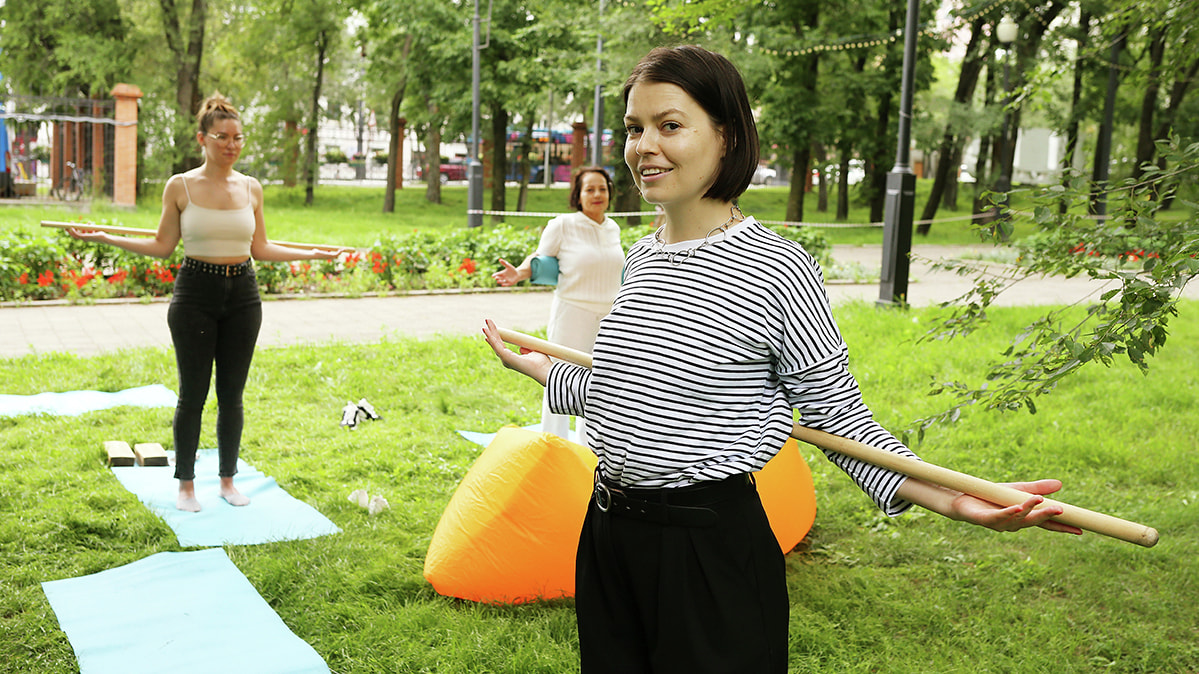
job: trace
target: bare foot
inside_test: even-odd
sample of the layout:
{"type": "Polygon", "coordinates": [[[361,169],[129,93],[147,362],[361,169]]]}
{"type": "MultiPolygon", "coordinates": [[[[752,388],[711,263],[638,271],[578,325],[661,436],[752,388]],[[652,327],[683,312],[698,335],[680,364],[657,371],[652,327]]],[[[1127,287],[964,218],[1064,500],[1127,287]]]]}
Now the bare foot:
{"type": "Polygon", "coordinates": [[[241,493],[234,487],[232,478],[222,478],[220,480],[220,496],[232,506],[245,506],[250,503],[250,499],[241,493]]]}
{"type": "Polygon", "coordinates": [[[198,500],[195,496],[193,481],[185,481],[181,480],[179,484],[179,491],[176,506],[180,511],[195,512],[201,512],[201,506],[198,500]]]}

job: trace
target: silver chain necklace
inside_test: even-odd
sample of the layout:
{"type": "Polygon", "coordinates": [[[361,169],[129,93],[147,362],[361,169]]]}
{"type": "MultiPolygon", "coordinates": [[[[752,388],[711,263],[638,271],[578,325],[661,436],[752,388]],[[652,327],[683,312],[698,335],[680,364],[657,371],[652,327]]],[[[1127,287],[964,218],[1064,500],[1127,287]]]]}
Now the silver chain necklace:
{"type": "Polygon", "coordinates": [[[664,249],[667,244],[662,238],[665,225],[660,226],[654,233],[651,251],[665,258],[673,266],[679,266],[686,260],[696,255],[699,250],[710,243],[710,237],[718,231],[727,235],[727,231],[730,226],[745,220],[745,216],[737,205],[733,203],[730,216],[725,222],[711,229],[700,243],[688,249],[668,252],[664,249]]]}

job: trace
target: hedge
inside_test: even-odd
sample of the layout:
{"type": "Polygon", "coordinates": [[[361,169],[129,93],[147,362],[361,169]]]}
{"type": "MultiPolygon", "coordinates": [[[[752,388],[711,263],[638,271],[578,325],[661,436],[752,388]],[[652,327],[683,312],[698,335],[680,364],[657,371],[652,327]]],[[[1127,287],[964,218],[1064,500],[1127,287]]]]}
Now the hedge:
{"type": "MultiPolygon", "coordinates": [[[[477,229],[460,229],[447,232],[414,231],[410,233],[381,235],[368,249],[342,255],[338,260],[313,262],[256,262],[255,268],[263,294],[332,294],[355,295],[458,288],[483,288],[496,286],[491,274],[498,269],[501,257],[517,264],[536,248],[539,230],[501,225],[477,229]]],[[[41,236],[14,230],[0,239],[0,301],[19,302],[46,300],[84,301],[111,298],[149,298],[169,295],[182,258],[181,246],[170,258],[162,260],[131,253],[114,246],[78,240],[61,231],[41,236]]],[[[823,263],[828,261],[829,243],[817,229],[779,227],[775,231],[800,243],[823,263]]],[[[626,248],[652,231],[650,225],[622,229],[622,245],[626,248]]],[[[100,225],[118,224],[101,220],[100,225]]]]}

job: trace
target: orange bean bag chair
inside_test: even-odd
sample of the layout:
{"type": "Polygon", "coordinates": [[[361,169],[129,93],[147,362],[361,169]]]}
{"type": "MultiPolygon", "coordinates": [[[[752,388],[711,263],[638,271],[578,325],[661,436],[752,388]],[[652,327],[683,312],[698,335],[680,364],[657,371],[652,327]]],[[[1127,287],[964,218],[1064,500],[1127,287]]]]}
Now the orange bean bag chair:
{"type": "MultiPolygon", "coordinates": [[[[519,604],[532,601],[574,596],[574,556],[593,482],[596,459],[591,450],[552,435],[508,426],[500,430],[465,476],[447,506],[435,530],[425,559],[424,576],[439,594],[485,603],[519,604]]],[[[793,439],[756,477],[759,491],[780,547],[787,552],[805,536],[815,517],[815,497],[810,472],[793,439]]]]}

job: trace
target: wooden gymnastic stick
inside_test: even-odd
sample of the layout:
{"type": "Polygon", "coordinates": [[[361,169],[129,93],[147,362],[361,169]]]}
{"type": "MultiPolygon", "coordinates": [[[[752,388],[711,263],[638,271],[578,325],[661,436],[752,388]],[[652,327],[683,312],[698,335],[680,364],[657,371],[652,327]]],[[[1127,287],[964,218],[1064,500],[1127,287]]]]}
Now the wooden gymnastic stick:
{"type": "MultiPolygon", "coordinates": [[[[891,452],[794,423],[791,437],[827,450],[839,453],[931,483],[974,496],[1002,506],[1022,505],[1031,495],[1019,490],[891,452]]],[[[1037,508],[1058,504],[1064,513],[1051,519],[1062,523],[1150,548],[1158,542],[1158,532],[1150,527],[1046,498],[1037,508]]],[[[589,368],[593,365],[590,354],[551,343],[516,331],[500,328],[499,335],[506,342],[589,368]]]]}
{"type": "MultiPolygon", "coordinates": [[[[73,228],[85,231],[98,231],[113,234],[132,236],[143,236],[152,237],[156,235],[156,230],[103,225],[97,225],[90,223],[49,221],[43,220],[40,224],[44,227],[67,229],[73,228]]],[[[335,252],[349,250],[361,251],[366,249],[361,249],[323,244],[296,243],[280,241],[270,241],[278,245],[301,249],[315,249],[335,252]]]]}

